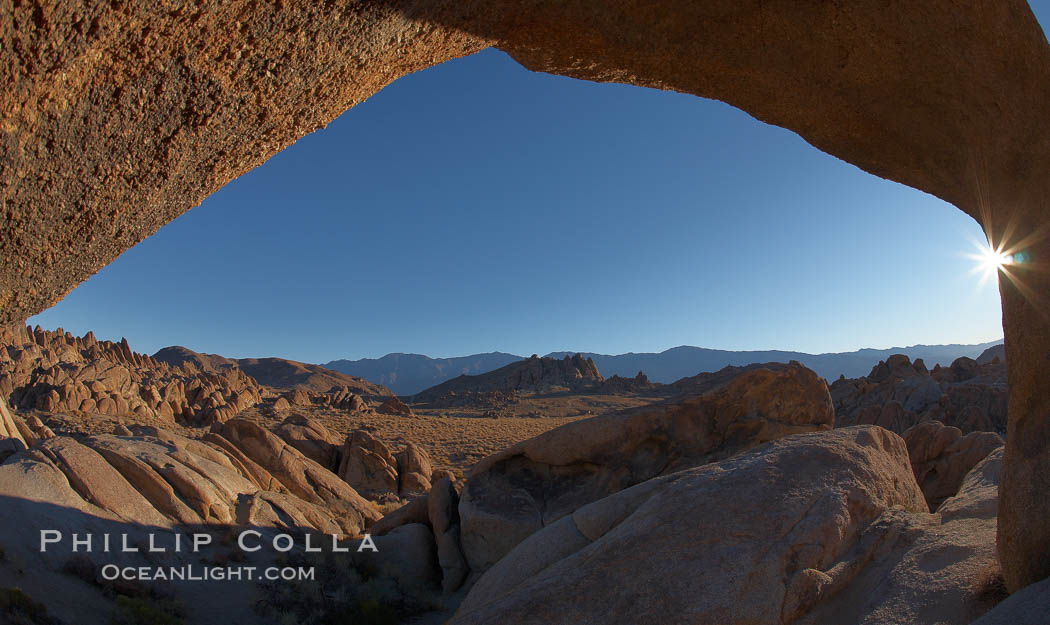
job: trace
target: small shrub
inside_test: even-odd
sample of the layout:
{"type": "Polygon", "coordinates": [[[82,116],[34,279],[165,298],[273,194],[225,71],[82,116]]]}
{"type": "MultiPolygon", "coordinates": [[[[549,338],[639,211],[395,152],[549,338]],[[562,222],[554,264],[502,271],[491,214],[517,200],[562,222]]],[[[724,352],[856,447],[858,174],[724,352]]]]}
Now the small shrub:
{"type": "Polygon", "coordinates": [[[289,554],[283,566],[313,566],[316,572],[316,580],[310,580],[265,584],[266,599],[257,606],[259,612],[280,623],[294,622],[303,625],[394,625],[406,618],[440,608],[435,589],[407,588],[381,573],[374,564],[366,562],[354,563],[330,553],[319,554],[289,554]]]}
{"type": "Polygon", "coordinates": [[[85,582],[95,585],[97,584],[96,565],[86,556],[82,554],[73,554],[63,565],[62,572],[73,576],[85,582]]]}
{"type": "Polygon", "coordinates": [[[116,600],[117,606],[117,613],[114,618],[113,625],[184,625],[185,621],[179,605],[173,601],[153,599],[146,597],[130,597],[123,595],[119,595],[116,600]]]}
{"type": "Polygon", "coordinates": [[[0,590],[0,615],[2,622],[18,625],[51,625],[56,622],[47,615],[46,607],[42,604],[35,601],[19,588],[5,588],[0,590]]]}
{"type": "Polygon", "coordinates": [[[991,563],[981,570],[976,577],[972,589],[974,602],[982,609],[989,610],[1009,596],[1000,564],[996,561],[991,563]]]}

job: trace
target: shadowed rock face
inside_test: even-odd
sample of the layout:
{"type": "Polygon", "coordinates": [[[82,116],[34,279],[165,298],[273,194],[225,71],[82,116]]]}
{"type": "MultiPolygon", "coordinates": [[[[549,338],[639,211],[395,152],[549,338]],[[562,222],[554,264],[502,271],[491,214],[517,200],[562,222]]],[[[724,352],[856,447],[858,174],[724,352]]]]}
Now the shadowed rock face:
{"type": "Polygon", "coordinates": [[[788,437],[724,461],[652,479],[589,504],[527,538],[477,581],[451,623],[693,623],[791,623],[853,579],[884,539],[873,521],[890,508],[925,513],[925,502],[911,475],[904,443],[898,436],[871,425],[788,437]]]}
{"type": "MultiPolygon", "coordinates": [[[[384,1],[319,3],[303,0],[253,6],[210,0],[188,7],[118,2],[79,5],[49,0],[13,6],[0,24],[0,81],[7,86],[0,97],[0,325],[21,320],[51,304],[106,263],[231,180],[404,74],[496,44],[531,70],[670,89],[723,100],[767,122],[794,130],[813,145],[875,174],[915,187],[949,201],[980,221],[994,241],[1027,247],[1035,265],[1050,257],[1050,240],[1031,236],[1046,227],[1050,156],[1050,47],[1024,0],[983,0],[962,4],[946,0],[888,6],[884,1],[772,3],[757,0],[568,2],[384,1]]],[[[1004,463],[1000,545],[1008,584],[1014,589],[1050,575],[1050,415],[1050,397],[1041,391],[1050,362],[1050,321],[1047,315],[1050,274],[1018,268],[1002,288],[1007,362],[1010,367],[1010,431],[1004,463]]]]}
{"type": "Polygon", "coordinates": [[[587,504],[611,494],[662,475],[715,461],[785,435],[832,428],[833,410],[825,382],[810,370],[796,364],[776,370],[762,369],[744,372],[702,395],[682,397],[664,403],[574,422],[510,447],[476,464],[462,492],[459,510],[462,521],[462,546],[471,569],[477,573],[489,568],[525,538],[587,504]]]}
{"type": "Polygon", "coordinates": [[[434,405],[454,404],[457,396],[492,393],[510,393],[523,390],[544,390],[553,387],[567,387],[574,390],[598,387],[605,380],[591,359],[585,359],[579,354],[561,359],[535,356],[509,364],[498,369],[474,376],[462,375],[424,390],[412,397],[413,401],[434,405]]]}
{"type": "Polygon", "coordinates": [[[935,367],[931,373],[920,358],[913,363],[905,355],[897,354],[875,366],[868,376],[854,379],[841,378],[830,385],[830,392],[836,408],[836,426],[863,424],[879,425],[900,434],[922,422],[936,420],[957,428],[964,433],[979,432],[994,432],[1005,433],[1007,424],[1007,392],[1006,365],[1000,362],[981,363],[969,358],[957,358],[950,367],[935,367]]]}
{"type": "Polygon", "coordinates": [[[923,492],[931,511],[936,511],[945,500],[955,495],[967,474],[993,451],[1003,446],[1003,439],[993,432],[972,432],[964,436],[958,428],[947,426],[938,421],[928,421],[909,428],[902,436],[907,444],[910,460],[916,480],[923,492]]]}

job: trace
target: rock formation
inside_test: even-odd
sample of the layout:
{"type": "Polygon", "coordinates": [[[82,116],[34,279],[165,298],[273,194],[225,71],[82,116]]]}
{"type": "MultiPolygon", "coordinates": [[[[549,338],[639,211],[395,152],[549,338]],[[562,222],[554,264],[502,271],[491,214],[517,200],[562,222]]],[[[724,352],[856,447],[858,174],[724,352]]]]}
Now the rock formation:
{"type": "Polygon", "coordinates": [[[395,494],[398,488],[397,462],[384,443],[362,430],[358,430],[351,433],[347,438],[343,448],[341,460],[337,474],[355,489],[367,497],[374,498],[387,494],[395,494]]]}
{"type": "Polygon", "coordinates": [[[0,395],[0,456],[6,456],[17,452],[26,449],[26,442],[19,428],[15,418],[8,409],[6,401],[4,397],[0,395]]]}
{"type": "Polygon", "coordinates": [[[499,369],[475,376],[463,375],[425,390],[414,396],[412,401],[428,403],[446,401],[447,396],[468,393],[508,393],[518,391],[538,391],[558,387],[565,387],[577,391],[587,388],[597,388],[604,380],[592,361],[577,354],[560,359],[534,356],[527,359],[509,364],[499,369]]]}
{"type": "Polygon", "coordinates": [[[117,416],[133,416],[140,420],[171,423],[178,418],[189,423],[204,424],[226,420],[261,401],[261,390],[256,381],[239,370],[203,371],[192,365],[188,369],[168,364],[132,351],[126,339],[118,343],[96,340],[91,332],[82,337],[75,337],[61,329],[54,331],[17,326],[0,329],[0,397],[9,397],[13,403],[50,412],[76,412],[117,416]]]}
{"type": "Polygon", "coordinates": [[[322,407],[330,408],[350,412],[360,412],[369,410],[368,406],[361,396],[352,392],[347,386],[341,387],[334,387],[326,393],[313,396],[316,404],[322,407]]]}
{"type": "Polygon", "coordinates": [[[835,404],[837,425],[876,424],[900,434],[909,428],[924,421],[937,420],[960,429],[965,433],[981,431],[1005,433],[1007,422],[1007,390],[1006,367],[1005,363],[990,361],[982,365],[970,358],[959,358],[949,367],[936,367],[930,372],[919,359],[913,364],[905,355],[895,355],[875,366],[867,377],[854,379],[841,378],[829,386],[835,404]]]}
{"type": "Polygon", "coordinates": [[[601,394],[621,394],[642,393],[656,389],[658,385],[652,383],[643,371],[639,371],[637,375],[633,378],[627,378],[616,375],[606,379],[598,388],[597,392],[601,394]]]}
{"type": "MultiPolygon", "coordinates": [[[[355,535],[379,517],[376,509],[333,476],[326,481],[318,469],[309,474],[314,481],[308,488],[288,470],[273,472],[248,458],[267,454],[242,436],[236,443],[213,433],[203,441],[186,438],[155,428],[142,428],[131,436],[98,435],[77,440],[67,437],[53,437],[9,459],[0,469],[0,493],[24,497],[82,510],[100,508],[116,519],[144,525],[169,528],[176,524],[244,524],[355,535]],[[26,475],[48,476],[38,489],[26,475]],[[324,487],[331,484],[343,484],[327,492],[324,487]]],[[[279,454],[262,460],[269,467],[295,466],[296,459],[278,447],[267,453],[279,454]]],[[[299,456],[301,465],[310,462],[299,456]]]]}
{"type": "Polygon", "coordinates": [[[349,388],[345,387],[333,387],[327,392],[322,393],[305,390],[301,388],[293,388],[276,398],[272,407],[276,411],[288,410],[293,407],[307,408],[312,407],[345,411],[350,413],[370,411],[369,406],[362,397],[352,392],[349,388]]]}
{"type": "Polygon", "coordinates": [[[406,448],[395,456],[397,465],[398,483],[398,492],[402,497],[428,493],[431,489],[431,478],[433,471],[431,460],[426,451],[410,442],[406,448]]]}
{"type": "Polygon", "coordinates": [[[930,514],[913,478],[904,442],[896,435],[874,426],[857,426],[830,431],[789,436],[722,461],[653,479],[589,504],[526,538],[475,583],[451,624],[491,622],[540,623],[616,622],[621,623],[683,622],[728,625],[754,623],[865,625],[967,625],[991,606],[981,598],[980,580],[996,563],[994,544],[1001,449],[991,454],[968,473],[958,492],[944,502],[938,514],[930,514]]]}
{"type": "Polygon", "coordinates": [[[680,398],[664,403],[574,422],[510,447],[476,464],[463,489],[460,505],[463,550],[473,572],[487,570],[522,540],[583,506],[615,492],[671,472],[717,460],[792,433],[829,429],[833,423],[832,404],[824,381],[800,364],[776,369],[754,369],[729,378],[702,395],[680,398]]]}
{"type": "MultiPolygon", "coordinates": [[[[284,486],[289,493],[309,503],[324,507],[345,529],[362,528],[381,517],[376,508],[356,492],[350,485],[273,434],[254,423],[236,418],[213,426],[213,432],[227,441],[284,486]]],[[[219,441],[214,441],[224,447],[219,441]]]]}
{"type": "Polygon", "coordinates": [[[973,622],[972,625],[1041,625],[1046,622],[1046,615],[1050,613],[1050,577],[1040,582],[1031,585],[1012,595],[981,618],[973,622]]]}
{"type": "Polygon", "coordinates": [[[413,416],[411,408],[397,397],[390,397],[382,402],[376,409],[377,412],[387,414],[402,416],[413,416]]]}
{"type": "Polygon", "coordinates": [[[219,355],[199,353],[180,346],[170,346],[157,351],[152,358],[173,366],[194,367],[202,371],[217,372],[238,368],[262,385],[282,389],[294,388],[322,394],[333,387],[347,388],[358,394],[371,397],[390,396],[391,392],[382,386],[320,366],[279,358],[258,358],[230,359],[219,355]]]}
{"type": "Polygon", "coordinates": [[[371,498],[410,497],[428,493],[431,488],[432,464],[428,455],[423,449],[411,443],[395,457],[384,443],[364,430],[355,430],[349,434],[342,448],[337,474],[357,490],[371,498]]]}
{"type": "Polygon", "coordinates": [[[293,414],[285,419],[274,432],[282,439],[312,460],[331,471],[335,472],[340,464],[341,454],[341,442],[326,428],[316,420],[297,414],[293,414]]]}
{"type": "Polygon", "coordinates": [[[459,589],[469,572],[469,566],[461,550],[460,525],[458,510],[459,497],[450,480],[446,478],[436,481],[428,497],[428,517],[437,547],[438,560],[442,573],[442,587],[445,592],[453,592],[459,589]]]}
{"type": "Polygon", "coordinates": [[[897,435],[868,426],[791,436],[726,460],[652,479],[593,502],[549,524],[526,539],[477,581],[451,623],[455,625],[502,622],[558,624],[615,621],[621,623],[683,622],[732,624],[793,622],[854,578],[883,534],[874,523],[881,514],[896,507],[912,511],[925,511],[926,505],[913,479],[904,443],[897,435]]]}
{"type": "Polygon", "coordinates": [[[305,391],[299,388],[295,388],[283,395],[283,396],[291,406],[303,407],[310,406],[312,403],[310,395],[305,391]]]}
{"type": "MultiPolygon", "coordinates": [[[[0,324],[19,322],[47,307],[114,258],[224,185],[403,75],[495,44],[531,70],[675,90],[724,101],[765,122],[791,129],[813,145],[868,172],[932,193],[977,219],[995,246],[1024,249],[1032,259],[1050,258],[1050,238],[1029,237],[1046,229],[1050,154],[1050,44],[1024,0],[963,3],[934,0],[886,11],[883,2],[746,5],[731,1],[632,3],[379,2],[348,5],[299,0],[256,6],[247,18],[239,5],[214,3],[172,10],[149,3],[93,3],[72,7],[52,1],[14,4],[0,28],[4,48],[2,69],[0,175],[4,209],[0,214],[0,324]]],[[[1050,506],[1045,475],[1050,475],[1050,398],[1045,395],[1045,374],[1050,368],[1050,319],[1043,294],[1050,292],[1050,275],[1038,265],[1012,267],[1000,283],[1010,387],[1009,435],[1006,448],[999,543],[1009,586],[1016,589],[1050,576],[1050,506]]]]}
{"type": "Polygon", "coordinates": [[[993,432],[972,432],[964,436],[958,428],[946,426],[937,421],[928,421],[912,427],[903,434],[916,480],[922,490],[931,510],[936,511],[944,500],[955,495],[966,475],[992,451],[1002,446],[1005,441],[993,432]]]}
{"type": "Polygon", "coordinates": [[[994,544],[1002,452],[998,449],[976,466],[967,476],[957,494],[945,501],[936,515],[895,510],[884,512],[865,533],[877,538],[865,560],[852,563],[859,569],[844,587],[828,586],[822,601],[796,622],[800,625],[881,625],[968,625],[1001,598],[1001,582],[994,544]]]}
{"type": "Polygon", "coordinates": [[[372,525],[370,532],[375,535],[382,535],[391,531],[396,528],[407,524],[418,523],[431,524],[429,509],[429,494],[426,496],[411,498],[409,502],[389,513],[372,525]]]}

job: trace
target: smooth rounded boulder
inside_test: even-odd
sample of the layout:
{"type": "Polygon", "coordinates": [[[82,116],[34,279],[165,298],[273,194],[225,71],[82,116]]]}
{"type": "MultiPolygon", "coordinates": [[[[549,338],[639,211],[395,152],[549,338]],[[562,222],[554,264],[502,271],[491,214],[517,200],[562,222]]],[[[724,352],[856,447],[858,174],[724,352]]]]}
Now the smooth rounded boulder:
{"type": "Polygon", "coordinates": [[[724,380],[700,395],[680,397],[662,403],[571,423],[510,447],[477,463],[463,489],[459,507],[463,550],[472,571],[481,572],[489,568],[526,537],[587,504],[657,476],[719,460],[777,438],[796,433],[830,429],[835,416],[827,386],[818,375],[798,363],[746,371],[724,380]]]}
{"type": "Polygon", "coordinates": [[[762,623],[789,623],[853,578],[867,551],[866,530],[886,510],[926,511],[926,503],[912,475],[906,447],[900,437],[877,426],[860,426],[791,436],[722,461],[658,477],[586,505],[527,538],[477,581],[450,624],[514,623],[518,625],[608,623],[651,625],[655,623],[740,625],[762,623]]]}

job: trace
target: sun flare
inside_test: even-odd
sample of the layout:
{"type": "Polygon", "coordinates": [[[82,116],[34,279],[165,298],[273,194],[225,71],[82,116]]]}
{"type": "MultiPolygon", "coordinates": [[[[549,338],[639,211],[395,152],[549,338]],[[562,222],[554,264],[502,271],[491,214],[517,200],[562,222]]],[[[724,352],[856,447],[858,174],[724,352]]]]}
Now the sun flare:
{"type": "Polygon", "coordinates": [[[981,260],[982,268],[987,271],[997,271],[1005,265],[1011,264],[1012,258],[1008,255],[989,247],[983,251],[983,257],[981,260]]]}
{"type": "Polygon", "coordinates": [[[975,262],[974,272],[981,274],[981,285],[992,279],[997,279],[1000,271],[1007,266],[1013,264],[1013,255],[1003,252],[1002,247],[996,248],[989,244],[976,244],[977,251],[969,255],[975,262]]]}

